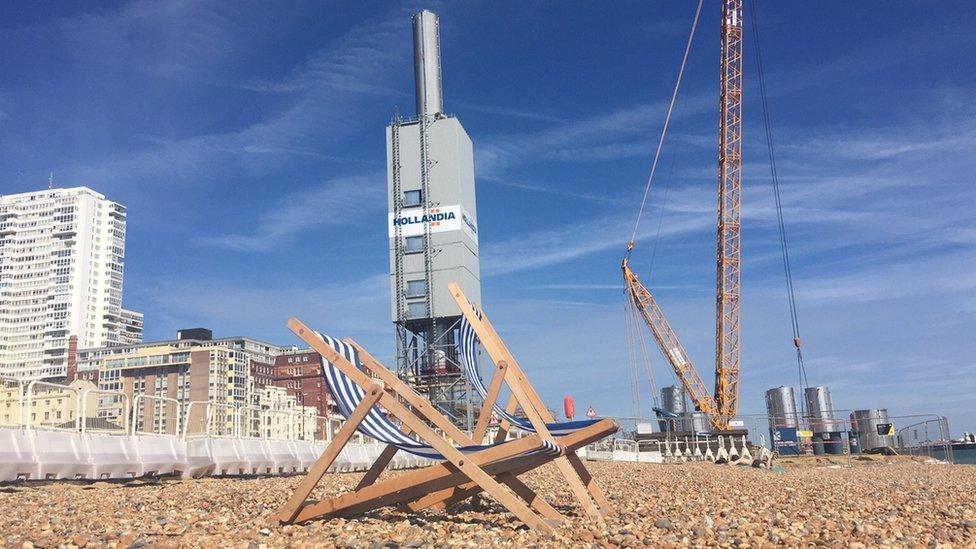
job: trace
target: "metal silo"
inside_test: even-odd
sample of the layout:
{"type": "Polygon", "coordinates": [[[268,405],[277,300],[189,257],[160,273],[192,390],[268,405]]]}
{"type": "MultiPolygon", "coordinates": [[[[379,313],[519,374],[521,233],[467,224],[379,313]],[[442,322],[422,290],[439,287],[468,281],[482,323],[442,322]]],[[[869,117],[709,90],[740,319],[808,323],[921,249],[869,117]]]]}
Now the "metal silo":
{"type": "Polygon", "coordinates": [[[775,450],[782,455],[797,455],[800,450],[797,437],[798,421],[799,417],[797,411],[794,391],[792,387],[782,386],[767,390],[765,394],[767,414],[769,418],[770,441],[775,450]]]}
{"type": "Polygon", "coordinates": [[[807,387],[804,393],[810,429],[813,433],[812,440],[815,454],[827,453],[832,454],[840,454],[844,453],[840,423],[835,420],[833,413],[833,406],[829,390],[826,386],[807,387]]]}
{"type": "Polygon", "coordinates": [[[661,389],[661,406],[663,410],[681,416],[678,418],[658,421],[662,431],[687,431],[693,429],[693,424],[688,409],[686,395],[682,386],[668,386],[661,389]]]}
{"type": "Polygon", "coordinates": [[[664,410],[678,414],[685,414],[687,410],[685,393],[682,387],[678,386],[668,386],[661,389],[662,405],[664,410]]]}
{"type": "Polygon", "coordinates": [[[850,417],[852,425],[852,431],[856,432],[862,451],[868,451],[876,448],[889,447],[894,447],[894,442],[893,437],[889,435],[880,435],[878,432],[878,426],[882,424],[889,424],[891,423],[887,409],[866,409],[864,410],[855,410],[850,417]]]}
{"type": "Polygon", "coordinates": [[[785,427],[797,427],[798,421],[798,417],[794,392],[792,387],[783,386],[767,390],[765,394],[767,414],[769,418],[771,425],[785,427]]]}

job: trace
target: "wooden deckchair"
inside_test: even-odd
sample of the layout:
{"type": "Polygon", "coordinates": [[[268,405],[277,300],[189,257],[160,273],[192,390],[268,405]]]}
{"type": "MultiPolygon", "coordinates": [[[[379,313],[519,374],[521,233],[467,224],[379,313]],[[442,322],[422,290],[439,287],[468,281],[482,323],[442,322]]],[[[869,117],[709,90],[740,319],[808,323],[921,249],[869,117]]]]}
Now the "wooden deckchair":
{"type": "MultiPolygon", "coordinates": [[[[458,285],[453,282],[448,286],[463,315],[459,353],[465,375],[485,400],[472,437],[475,440],[483,440],[493,413],[502,419],[494,441],[504,440],[512,427],[535,433],[544,438],[585,428],[599,420],[557,423],[484,313],[468,301],[458,285]],[[475,355],[475,347],[478,339],[496,367],[489,386],[485,387],[478,373],[475,355]],[[498,405],[498,398],[503,385],[507,385],[512,393],[507,405],[504,409],[498,405]],[[514,415],[519,407],[523,410],[525,420],[514,415]]],[[[594,517],[603,517],[611,511],[609,502],[576,453],[567,453],[555,460],[555,464],[585,512],[594,517]]]]}
{"type": "Polygon", "coordinates": [[[459,486],[471,493],[485,492],[528,526],[547,531],[562,516],[532,490],[517,479],[519,475],[613,433],[618,429],[616,423],[608,419],[560,437],[532,435],[516,440],[489,445],[472,444],[472,439],[456,428],[428,402],[350,340],[340,341],[313,331],[294,318],[287,324],[295,334],[324,357],[323,371],[328,386],[346,420],[325,451],[276,517],[282,523],[301,522],[325,516],[351,516],[389,505],[409,504],[412,509],[445,503],[459,486]],[[388,445],[354,491],[319,502],[307,502],[308,497],[356,430],[388,445]],[[396,452],[401,450],[437,460],[435,465],[378,482],[380,474],[396,452]],[[462,446],[456,446],[443,438],[428,425],[428,420],[462,446]],[[380,406],[401,423],[398,427],[381,411],[380,406]]]}

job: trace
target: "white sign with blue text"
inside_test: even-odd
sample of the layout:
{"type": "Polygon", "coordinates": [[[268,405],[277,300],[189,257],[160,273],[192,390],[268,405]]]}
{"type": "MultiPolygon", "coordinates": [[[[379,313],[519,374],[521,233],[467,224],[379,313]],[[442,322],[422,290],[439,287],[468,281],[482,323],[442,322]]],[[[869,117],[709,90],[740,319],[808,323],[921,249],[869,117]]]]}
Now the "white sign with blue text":
{"type": "Polygon", "coordinates": [[[404,209],[399,217],[389,212],[389,238],[395,237],[397,226],[401,227],[401,236],[406,237],[424,235],[424,225],[429,225],[431,233],[435,233],[462,230],[476,243],[478,242],[478,232],[476,222],[463,206],[459,205],[432,207],[428,213],[422,208],[404,209]]]}

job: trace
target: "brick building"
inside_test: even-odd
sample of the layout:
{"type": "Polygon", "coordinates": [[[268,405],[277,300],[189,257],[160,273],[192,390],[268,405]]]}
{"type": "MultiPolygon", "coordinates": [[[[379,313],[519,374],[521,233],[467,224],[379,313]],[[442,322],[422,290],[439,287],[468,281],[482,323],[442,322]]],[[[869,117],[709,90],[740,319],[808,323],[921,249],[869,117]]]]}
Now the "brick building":
{"type": "Polygon", "coordinates": [[[274,365],[274,385],[285,388],[289,395],[295,396],[301,405],[315,407],[318,411],[318,415],[329,418],[335,411],[335,404],[325,385],[322,373],[321,355],[309,349],[287,350],[276,357],[274,365]]]}

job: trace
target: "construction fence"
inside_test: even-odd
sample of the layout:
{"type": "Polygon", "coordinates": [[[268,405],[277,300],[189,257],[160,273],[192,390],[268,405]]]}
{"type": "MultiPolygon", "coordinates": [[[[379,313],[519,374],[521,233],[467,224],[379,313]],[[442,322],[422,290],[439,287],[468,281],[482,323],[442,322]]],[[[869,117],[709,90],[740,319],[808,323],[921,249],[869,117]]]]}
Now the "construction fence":
{"type": "Polygon", "coordinates": [[[812,455],[850,457],[862,454],[896,454],[930,458],[953,463],[952,442],[947,418],[934,414],[900,415],[856,413],[850,410],[834,410],[829,418],[775,417],[760,414],[736,416],[728,421],[728,430],[717,434],[703,415],[685,414],[675,418],[648,418],[620,417],[614,418],[622,427],[613,439],[592,446],[592,450],[613,453],[627,457],[631,451],[646,455],[639,461],[657,461],[650,454],[683,458],[704,458],[707,453],[714,457],[723,447],[727,452],[734,448],[757,456],[763,448],[781,457],[812,455]]]}

